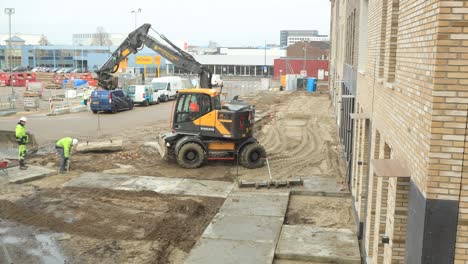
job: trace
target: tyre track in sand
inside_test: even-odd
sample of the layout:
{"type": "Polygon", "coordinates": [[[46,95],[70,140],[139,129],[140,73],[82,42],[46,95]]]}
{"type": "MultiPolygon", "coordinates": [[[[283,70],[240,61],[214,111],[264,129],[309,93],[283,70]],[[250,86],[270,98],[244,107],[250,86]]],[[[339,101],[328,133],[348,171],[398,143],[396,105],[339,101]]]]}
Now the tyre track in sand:
{"type": "MultiPolygon", "coordinates": [[[[263,127],[258,138],[260,142],[266,149],[269,160],[272,176],[277,179],[283,179],[316,175],[329,176],[333,176],[339,178],[343,177],[343,170],[338,151],[333,147],[339,144],[337,135],[333,129],[335,121],[331,114],[330,101],[325,97],[310,96],[306,94],[298,92],[293,94],[287,98],[287,101],[280,105],[273,106],[274,112],[272,113],[277,113],[271,121],[263,127]]],[[[266,180],[268,177],[268,169],[266,167],[253,170],[242,168],[239,171],[243,179],[250,180],[266,180]]]]}

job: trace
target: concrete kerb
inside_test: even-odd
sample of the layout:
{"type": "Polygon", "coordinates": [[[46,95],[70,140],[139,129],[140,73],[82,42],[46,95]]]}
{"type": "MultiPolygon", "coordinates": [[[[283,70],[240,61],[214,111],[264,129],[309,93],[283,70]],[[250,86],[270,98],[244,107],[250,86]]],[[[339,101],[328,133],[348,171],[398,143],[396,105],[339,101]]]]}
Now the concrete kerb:
{"type": "Polygon", "coordinates": [[[73,107],[67,107],[54,109],[54,111],[46,115],[49,116],[54,116],[67,114],[71,113],[75,113],[88,111],[87,107],[85,106],[77,106],[73,107]]]}
{"type": "Polygon", "coordinates": [[[8,116],[16,114],[18,111],[14,110],[3,110],[5,111],[0,111],[0,116],[8,116]]]}

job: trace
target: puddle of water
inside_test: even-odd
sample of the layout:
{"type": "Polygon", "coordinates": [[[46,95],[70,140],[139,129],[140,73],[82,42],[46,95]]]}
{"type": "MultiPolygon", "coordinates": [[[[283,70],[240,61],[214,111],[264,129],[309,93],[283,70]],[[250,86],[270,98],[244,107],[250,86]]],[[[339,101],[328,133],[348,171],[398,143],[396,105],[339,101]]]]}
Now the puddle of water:
{"type": "Polygon", "coordinates": [[[3,250],[3,254],[7,254],[13,252],[15,253],[7,256],[14,261],[16,255],[20,255],[24,261],[30,261],[26,263],[60,264],[67,263],[68,259],[62,254],[59,246],[55,238],[61,234],[49,233],[40,234],[33,228],[9,222],[4,222],[3,225],[7,225],[0,228],[0,245],[4,245],[3,250]]]}
{"type": "Polygon", "coordinates": [[[43,261],[44,259],[44,263],[53,264],[58,263],[56,264],[61,264],[65,263],[65,259],[66,259],[60,252],[57,244],[51,235],[41,234],[40,234],[35,236],[35,237],[40,244],[39,246],[43,250],[39,250],[41,254],[36,256],[39,256],[43,261]]]}
{"type": "Polygon", "coordinates": [[[19,244],[21,241],[21,239],[17,237],[13,236],[6,236],[2,237],[2,239],[3,243],[8,244],[19,244]]]}

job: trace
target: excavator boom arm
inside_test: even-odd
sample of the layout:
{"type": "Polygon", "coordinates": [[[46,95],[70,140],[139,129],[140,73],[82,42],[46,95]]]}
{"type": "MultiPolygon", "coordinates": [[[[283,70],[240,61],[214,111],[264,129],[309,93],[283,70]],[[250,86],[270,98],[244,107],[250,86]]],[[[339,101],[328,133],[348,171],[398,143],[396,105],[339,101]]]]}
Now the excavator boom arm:
{"type": "Polygon", "coordinates": [[[180,49],[165,37],[161,35],[161,38],[168,43],[171,47],[167,46],[149,35],[148,32],[152,25],[149,24],[145,24],[129,34],[129,35],[117,49],[113,52],[111,56],[101,68],[96,72],[98,76],[99,86],[107,90],[111,90],[117,88],[117,83],[112,74],[118,70],[118,64],[132,53],[135,54],[145,46],[155,51],[178,67],[186,70],[190,72],[194,72],[198,74],[200,78],[200,87],[205,88],[211,88],[211,80],[212,74],[210,70],[205,66],[196,61],[193,56],[180,49]]]}

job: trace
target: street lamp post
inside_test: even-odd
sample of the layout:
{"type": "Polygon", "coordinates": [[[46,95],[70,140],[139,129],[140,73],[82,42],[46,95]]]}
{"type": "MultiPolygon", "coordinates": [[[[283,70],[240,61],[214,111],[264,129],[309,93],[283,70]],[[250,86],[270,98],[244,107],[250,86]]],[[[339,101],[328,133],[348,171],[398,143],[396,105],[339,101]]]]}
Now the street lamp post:
{"type": "Polygon", "coordinates": [[[135,30],[137,27],[137,15],[139,12],[140,14],[142,10],[143,9],[139,8],[135,10],[133,10],[130,12],[135,14],[135,18],[134,22],[135,26],[135,30]]]}
{"type": "Polygon", "coordinates": [[[11,15],[15,14],[15,9],[13,8],[5,8],[4,11],[9,17],[9,49],[8,47],[9,53],[9,60],[10,78],[10,83],[12,94],[12,95],[14,94],[14,90],[12,84],[12,52],[11,41],[12,43],[11,36],[11,15]]]}

